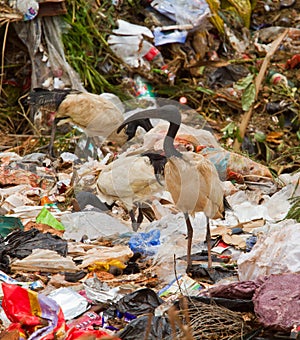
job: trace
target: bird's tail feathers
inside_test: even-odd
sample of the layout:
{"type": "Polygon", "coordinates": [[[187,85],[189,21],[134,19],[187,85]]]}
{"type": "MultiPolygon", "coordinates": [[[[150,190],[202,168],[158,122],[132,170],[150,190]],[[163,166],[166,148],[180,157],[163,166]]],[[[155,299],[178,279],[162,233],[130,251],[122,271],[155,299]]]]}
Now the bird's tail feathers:
{"type": "Polygon", "coordinates": [[[225,219],[225,212],[228,211],[233,211],[232,207],[230,205],[225,196],[223,198],[223,204],[224,208],[222,214],[222,219],[225,219]]]}
{"type": "Polygon", "coordinates": [[[150,162],[154,169],[154,172],[156,179],[161,186],[163,186],[163,185],[160,180],[160,176],[164,176],[164,171],[165,165],[167,161],[167,158],[163,155],[157,153],[151,152],[146,152],[140,155],[142,156],[146,156],[149,158],[150,162]]]}
{"type": "Polygon", "coordinates": [[[27,103],[32,106],[33,109],[36,110],[42,107],[50,110],[57,111],[58,108],[61,103],[65,98],[66,96],[72,92],[74,92],[74,90],[62,90],[56,89],[52,90],[48,90],[40,88],[36,88],[32,91],[31,91],[27,99],[27,103]]]}
{"type": "Polygon", "coordinates": [[[224,210],[228,210],[227,211],[229,210],[232,211],[233,210],[226,198],[224,195],[223,202],[224,206],[224,210]]]}

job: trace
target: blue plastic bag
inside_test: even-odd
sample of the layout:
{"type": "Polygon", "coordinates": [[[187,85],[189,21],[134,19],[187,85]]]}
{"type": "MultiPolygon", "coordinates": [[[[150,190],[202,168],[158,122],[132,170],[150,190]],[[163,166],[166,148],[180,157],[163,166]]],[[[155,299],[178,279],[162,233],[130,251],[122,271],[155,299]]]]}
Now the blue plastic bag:
{"type": "Polygon", "coordinates": [[[133,235],[130,239],[128,243],[129,246],[131,250],[135,253],[140,253],[143,255],[153,256],[157,251],[158,247],[160,244],[160,230],[156,229],[154,229],[146,233],[138,233],[133,235]]]}

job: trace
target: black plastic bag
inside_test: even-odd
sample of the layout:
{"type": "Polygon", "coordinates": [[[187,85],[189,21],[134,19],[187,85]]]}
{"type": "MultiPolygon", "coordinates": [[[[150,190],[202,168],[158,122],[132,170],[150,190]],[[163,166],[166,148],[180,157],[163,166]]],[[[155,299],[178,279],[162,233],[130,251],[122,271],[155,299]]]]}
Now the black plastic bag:
{"type": "Polygon", "coordinates": [[[163,303],[163,300],[152,290],[148,288],[142,288],[132,293],[128,294],[122,298],[115,304],[115,308],[122,313],[128,313],[137,316],[148,313],[153,313],[156,307],[163,303]]]}
{"type": "Polygon", "coordinates": [[[150,320],[148,315],[139,317],[132,321],[121,331],[117,335],[120,339],[125,340],[130,340],[145,339],[146,332],[149,330],[149,322],[151,322],[150,331],[147,338],[149,340],[154,340],[171,339],[172,330],[169,321],[166,317],[160,316],[153,316],[150,320]]]}

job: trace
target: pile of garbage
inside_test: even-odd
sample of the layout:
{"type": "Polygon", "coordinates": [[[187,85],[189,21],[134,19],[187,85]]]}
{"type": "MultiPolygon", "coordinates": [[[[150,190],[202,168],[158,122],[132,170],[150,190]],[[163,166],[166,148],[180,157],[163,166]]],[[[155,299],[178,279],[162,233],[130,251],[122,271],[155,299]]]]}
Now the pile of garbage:
{"type": "MultiPolygon", "coordinates": [[[[299,115],[297,66],[299,62],[297,48],[298,28],[290,26],[298,21],[296,1],[261,2],[249,1],[139,1],[136,5],[145,21],[130,15],[134,1],[88,2],[88,9],[92,2],[95,25],[106,21],[110,14],[115,20],[108,25],[104,36],[98,36],[109,53],[97,66],[100,75],[122,74],[115,87],[102,83],[101,95],[91,94],[93,80],[86,81],[88,66],[84,76],[66,58],[62,35],[62,18],[73,6],[67,1],[3,1],[0,14],[0,27],[14,26],[15,37],[26,47],[30,62],[17,74],[13,83],[9,69],[1,80],[1,92],[7,104],[8,89],[19,88],[18,95],[28,92],[21,100],[35,133],[18,147],[4,148],[0,155],[0,284],[0,339],[234,339],[300,339],[299,245],[300,229],[297,200],[300,193],[299,152],[291,141],[299,139],[299,115]],[[231,208],[225,211],[224,218],[210,219],[212,268],[208,268],[207,219],[202,210],[190,217],[194,232],[192,247],[192,271],[187,275],[187,239],[186,216],[179,210],[164,183],[164,172],[154,173],[153,162],[164,160],[163,143],[170,124],[154,118],[145,125],[126,132],[130,140],[124,141],[118,127],[126,118],[140,111],[158,109],[164,105],[172,105],[180,110],[182,120],[174,142],[176,150],[202,156],[213,164],[224,187],[225,196],[231,208]],[[65,119],[60,128],[76,129],[65,152],[56,137],[53,153],[37,148],[37,141],[55,126],[59,117],[65,119]],[[82,112],[84,103],[77,98],[87,98],[103,104],[103,118],[90,119],[99,108],[82,112]],[[271,163],[271,159],[286,146],[294,149],[288,165],[284,156],[271,163]],[[262,126],[272,127],[263,133],[255,124],[266,118],[258,115],[261,108],[273,117],[262,126]],[[261,22],[260,12],[269,13],[272,18],[261,22]],[[241,147],[256,154],[254,158],[240,152],[241,147]],[[42,92],[46,95],[32,104],[33,96],[42,92]],[[217,115],[226,116],[222,123],[216,122],[217,115]],[[239,127],[234,116],[239,114],[242,118],[239,127]]],[[[87,42],[86,57],[94,53],[87,42]]],[[[18,57],[8,50],[10,60],[18,57]]]]}
{"type": "MultiPolygon", "coordinates": [[[[146,148],[159,149],[167,125],[154,121],[155,127],[146,133],[140,127],[137,136],[111,160],[111,153],[97,160],[88,155],[83,159],[72,153],[64,153],[54,160],[44,153],[34,153],[22,156],[12,152],[1,152],[1,238],[0,279],[2,283],[2,310],[1,315],[3,335],[37,339],[45,339],[54,335],[64,339],[76,339],[85,334],[99,338],[110,336],[122,339],[144,338],[161,339],[190,336],[194,339],[227,339],[232,336],[279,335],[288,338],[299,331],[298,277],[300,272],[298,235],[300,231],[300,224],[285,218],[291,206],[289,198],[299,195],[299,174],[282,174],[275,180],[266,167],[244,156],[225,150],[219,146],[211,132],[191,127],[182,123],[176,143],[189,152],[200,152],[214,164],[225,186],[226,197],[232,208],[223,219],[211,220],[213,270],[207,268],[207,246],[205,242],[206,218],[203,212],[198,212],[191,219],[194,230],[192,254],[194,277],[186,276],[186,229],[184,214],[177,209],[165,188],[150,193],[143,202],[132,201],[131,209],[142,208],[145,218],[134,232],[125,199],[118,183],[123,182],[128,191],[132,193],[130,176],[143,178],[133,160],[146,148]],[[98,191],[104,183],[100,176],[116,162],[121,162],[130,158],[130,166],[121,165],[121,173],[116,166],[112,174],[114,181],[110,182],[116,192],[113,205],[109,206],[98,191]]],[[[146,177],[150,184],[151,179],[148,173],[146,177]]],[[[188,114],[196,114],[192,109],[188,114]]]]}

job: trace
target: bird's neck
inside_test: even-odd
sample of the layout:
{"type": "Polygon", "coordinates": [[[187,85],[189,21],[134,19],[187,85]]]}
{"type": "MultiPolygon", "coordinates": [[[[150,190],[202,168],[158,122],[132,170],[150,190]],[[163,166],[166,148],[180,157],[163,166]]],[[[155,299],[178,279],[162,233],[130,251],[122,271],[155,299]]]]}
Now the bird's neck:
{"type": "Polygon", "coordinates": [[[166,136],[164,140],[164,145],[163,145],[166,157],[169,158],[173,156],[177,157],[182,158],[182,154],[177,150],[176,149],[174,145],[174,139],[179,128],[179,125],[172,123],[171,123],[166,136]]]}

